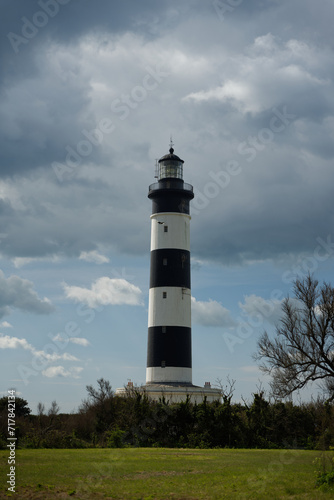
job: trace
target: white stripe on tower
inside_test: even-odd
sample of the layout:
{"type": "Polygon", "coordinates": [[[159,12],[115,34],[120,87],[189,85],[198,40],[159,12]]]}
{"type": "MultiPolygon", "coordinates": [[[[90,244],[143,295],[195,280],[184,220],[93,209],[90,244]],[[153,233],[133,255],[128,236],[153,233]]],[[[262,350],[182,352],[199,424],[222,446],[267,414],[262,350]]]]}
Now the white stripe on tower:
{"type": "Polygon", "coordinates": [[[189,288],[175,287],[155,287],[150,289],[149,294],[149,302],[148,327],[152,327],[162,325],[189,327],[191,327],[191,293],[189,288]],[[163,291],[167,293],[167,298],[164,298],[163,291]]]}
{"type": "Polygon", "coordinates": [[[191,218],[189,214],[179,213],[159,213],[151,215],[151,251],[161,248],[181,248],[190,251],[190,220],[191,218]]]}

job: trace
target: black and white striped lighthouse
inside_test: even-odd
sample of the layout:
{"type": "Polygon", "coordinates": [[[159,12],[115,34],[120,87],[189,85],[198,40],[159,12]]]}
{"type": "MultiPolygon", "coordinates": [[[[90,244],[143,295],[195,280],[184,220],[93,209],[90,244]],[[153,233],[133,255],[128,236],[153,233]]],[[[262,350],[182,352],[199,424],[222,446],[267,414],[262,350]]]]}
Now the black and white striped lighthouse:
{"type": "Polygon", "coordinates": [[[184,161],[174,154],[172,143],[169,152],[158,161],[156,176],[159,181],[149,186],[148,198],[152,200],[151,231],[151,255],[148,324],[148,338],[146,384],[192,386],[191,312],[190,234],[190,200],[194,197],[192,185],[183,182],[183,167],[184,161]]]}
{"type": "MultiPolygon", "coordinates": [[[[193,402],[201,403],[204,399],[209,402],[221,399],[221,389],[211,388],[210,382],[205,382],[203,388],[192,384],[191,302],[190,239],[190,202],[194,197],[192,185],[183,182],[183,167],[184,161],[174,154],[172,142],[168,153],[158,161],[156,176],[159,181],[149,186],[148,198],[152,200],[151,231],[151,253],[148,323],[148,335],[146,384],[138,388],[150,398],[157,401],[162,398],[173,403],[184,401],[190,397],[193,402]]],[[[133,389],[133,383],[129,382],[127,387],[116,389],[116,395],[125,396],[133,389]]]]}

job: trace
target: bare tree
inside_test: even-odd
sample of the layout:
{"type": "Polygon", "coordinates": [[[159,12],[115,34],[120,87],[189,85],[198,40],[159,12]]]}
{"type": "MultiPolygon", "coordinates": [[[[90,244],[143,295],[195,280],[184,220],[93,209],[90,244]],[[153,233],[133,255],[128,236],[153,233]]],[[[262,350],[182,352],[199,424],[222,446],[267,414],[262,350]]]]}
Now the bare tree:
{"type": "Polygon", "coordinates": [[[37,406],[37,413],[39,416],[44,415],[45,415],[45,405],[41,402],[39,402],[37,406]]]}
{"type": "Polygon", "coordinates": [[[271,388],[274,396],[279,397],[286,397],[303,388],[310,382],[318,380],[329,395],[330,400],[334,400],[334,288],[325,282],[322,286],[309,274],[305,279],[297,279],[294,283],[294,299],[286,298],[282,305],[282,318],[276,329],[276,337],[272,340],[265,331],[260,338],[257,345],[258,349],[254,356],[255,361],[265,360],[260,369],[272,376],[271,388]]]}
{"type": "Polygon", "coordinates": [[[103,378],[99,379],[97,382],[99,388],[95,389],[92,385],[87,385],[86,388],[87,391],[90,399],[95,403],[102,403],[107,399],[111,398],[113,395],[113,393],[111,385],[109,381],[103,378]]]}
{"type": "Polygon", "coordinates": [[[51,416],[55,416],[59,413],[60,409],[59,405],[57,403],[55,399],[54,401],[52,401],[51,405],[48,411],[48,415],[51,416]]]}
{"type": "Polygon", "coordinates": [[[217,378],[215,382],[215,387],[217,387],[221,392],[221,398],[222,396],[224,402],[230,402],[233,396],[235,389],[235,380],[230,378],[229,374],[226,379],[227,381],[226,385],[224,385],[222,380],[221,378],[217,378]]]}

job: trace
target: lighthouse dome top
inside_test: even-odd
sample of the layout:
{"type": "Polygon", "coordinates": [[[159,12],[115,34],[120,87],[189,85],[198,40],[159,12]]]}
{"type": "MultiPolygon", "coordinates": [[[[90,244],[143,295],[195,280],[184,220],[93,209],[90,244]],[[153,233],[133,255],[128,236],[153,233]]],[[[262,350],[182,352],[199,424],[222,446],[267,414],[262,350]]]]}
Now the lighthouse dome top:
{"type": "Polygon", "coordinates": [[[167,154],[160,158],[159,163],[162,162],[167,161],[165,160],[181,162],[183,165],[184,161],[183,160],[178,157],[178,156],[174,154],[174,150],[173,147],[170,147],[169,152],[169,154],[167,154]]]}

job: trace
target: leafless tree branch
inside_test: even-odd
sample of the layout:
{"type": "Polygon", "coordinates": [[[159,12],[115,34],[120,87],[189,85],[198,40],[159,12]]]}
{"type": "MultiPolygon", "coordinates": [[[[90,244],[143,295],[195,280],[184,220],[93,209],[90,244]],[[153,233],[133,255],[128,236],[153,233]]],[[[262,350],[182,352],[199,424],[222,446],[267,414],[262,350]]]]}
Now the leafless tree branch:
{"type": "Polygon", "coordinates": [[[294,299],[286,298],[282,305],[282,317],[279,324],[276,328],[276,337],[271,339],[267,332],[263,333],[257,342],[257,351],[253,356],[256,361],[261,362],[260,369],[272,376],[271,389],[275,397],[286,397],[303,388],[310,382],[318,380],[323,381],[323,386],[331,398],[334,399],[334,288],[327,283],[321,285],[309,274],[305,279],[294,281],[294,299]]]}

